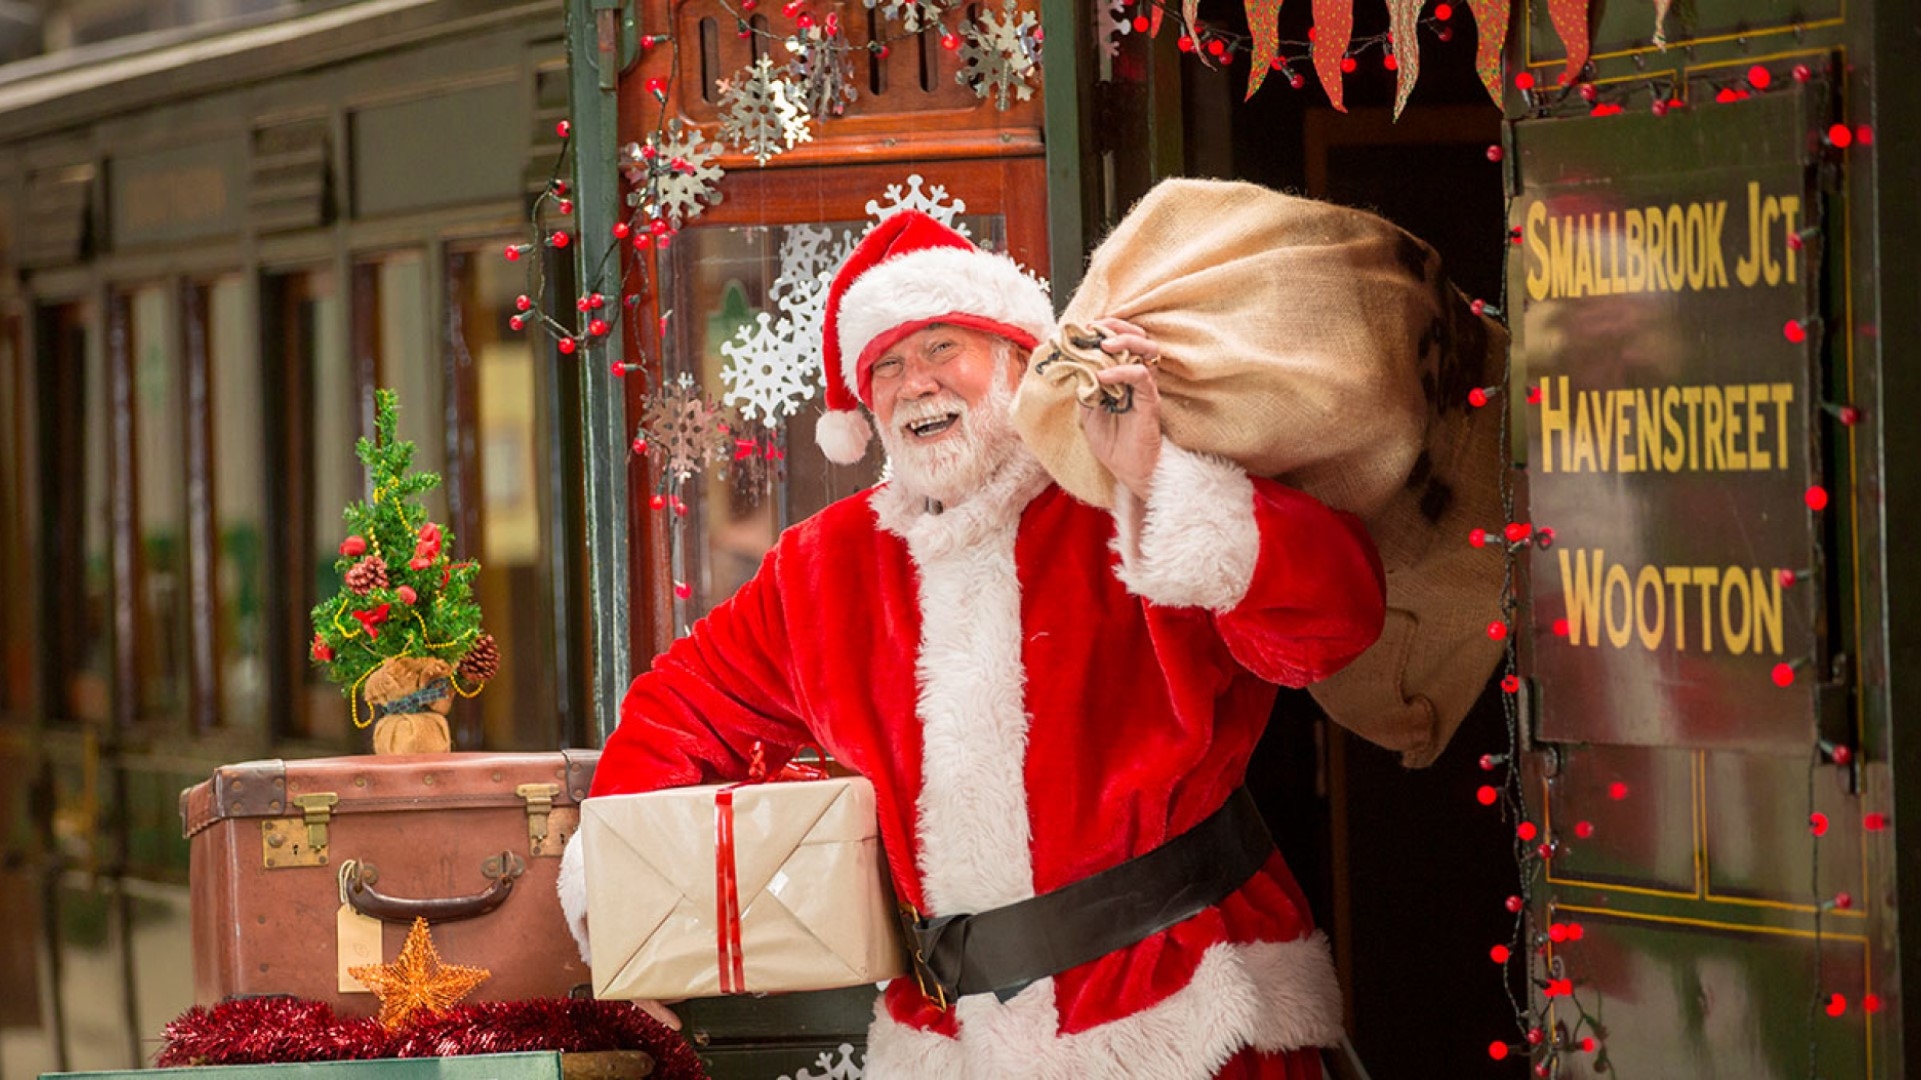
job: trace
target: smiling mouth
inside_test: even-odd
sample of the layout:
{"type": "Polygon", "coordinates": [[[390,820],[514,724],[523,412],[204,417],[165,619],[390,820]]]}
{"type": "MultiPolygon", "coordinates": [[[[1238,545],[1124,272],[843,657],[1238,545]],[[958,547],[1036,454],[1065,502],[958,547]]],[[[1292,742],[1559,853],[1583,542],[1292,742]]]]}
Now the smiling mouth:
{"type": "Polygon", "coordinates": [[[961,418],[959,413],[947,413],[941,415],[920,420],[905,425],[905,430],[912,436],[922,439],[930,439],[943,433],[952,427],[961,418]]]}

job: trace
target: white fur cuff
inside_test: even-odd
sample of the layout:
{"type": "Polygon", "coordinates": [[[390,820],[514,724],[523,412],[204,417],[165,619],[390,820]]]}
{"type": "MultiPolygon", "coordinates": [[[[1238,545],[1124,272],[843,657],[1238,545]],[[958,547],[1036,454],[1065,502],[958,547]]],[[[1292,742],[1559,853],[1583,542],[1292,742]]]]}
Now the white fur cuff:
{"type": "Polygon", "coordinates": [[[556,883],[556,889],[567,925],[577,944],[582,963],[592,966],[587,924],[587,887],[585,877],[583,836],[577,832],[564,847],[556,883]]]}
{"type": "Polygon", "coordinates": [[[1118,576],[1131,592],[1161,606],[1196,606],[1224,612],[1238,605],[1250,587],[1260,551],[1260,531],[1254,516],[1252,482],[1241,468],[1220,458],[1191,452],[1164,440],[1144,511],[1132,493],[1120,485],[1116,489],[1117,548],[1123,557],[1118,576]]]}

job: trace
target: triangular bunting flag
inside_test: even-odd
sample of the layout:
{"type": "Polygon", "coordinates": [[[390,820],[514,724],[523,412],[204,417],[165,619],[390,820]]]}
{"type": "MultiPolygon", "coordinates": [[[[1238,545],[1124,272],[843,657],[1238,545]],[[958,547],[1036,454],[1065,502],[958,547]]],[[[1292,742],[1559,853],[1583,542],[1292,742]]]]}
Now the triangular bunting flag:
{"type": "Polygon", "coordinates": [[[1501,70],[1501,64],[1509,22],[1509,0],[1468,0],[1468,5],[1476,23],[1477,40],[1476,71],[1496,106],[1504,106],[1501,70]]]}
{"type": "Polygon", "coordinates": [[[1313,64],[1332,105],[1337,111],[1346,112],[1343,100],[1343,76],[1342,65],[1352,34],[1353,22],[1351,0],[1313,0],[1313,33],[1312,54],[1313,64]]]}
{"type": "Polygon", "coordinates": [[[1278,53],[1278,16],[1283,0],[1246,0],[1245,7],[1251,39],[1251,65],[1246,96],[1251,98],[1267,76],[1278,53]]]}
{"type": "Polygon", "coordinates": [[[1388,0],[1391,42],[1396,64],[1397,91],[1393,113],[1394,119],[1398,120],[1410,97],[1418,77],[1420,59],[1418,33],[1418,19],[1426,0],[1388,0]]]}

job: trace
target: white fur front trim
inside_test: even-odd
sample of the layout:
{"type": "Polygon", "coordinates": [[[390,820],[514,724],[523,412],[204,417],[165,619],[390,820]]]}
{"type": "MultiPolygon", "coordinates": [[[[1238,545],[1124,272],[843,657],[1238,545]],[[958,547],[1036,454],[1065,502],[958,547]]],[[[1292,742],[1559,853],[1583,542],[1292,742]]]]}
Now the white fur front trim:
{"type": "Polygon", "coordinates": [[[923,512],[900,524],[919,573],[922,627],[917,666],[923,766],[916,816],[922,889],[929,914],[982,911],[1034,895],[1024,766],[1027,744],[1019,585],[1013,551],[1021,510],[1046,481],[1035,463],[1023,456],[998,473],[981,492],[939,514],[923,512]]]}
{"type": "Polygon", "coordinates": [[[587,923],[587,890],[585,868],[584,843],[578,831],[565,843],[556,881],[556,887],[565,921],[576,942],[582,962],[592,966],[587,923]]]}
{"type": "Polygon", "coordinates": [[[1058,1033],[1052,978],[1037,982],[1003,1005],[990,994],[970,996],[957,1003],[960,1037],[950,1038],[897,1023],[880,1004],[869,1034],[867,1076],[871,1080],[978,1080],[1013,1076],[1042,1080],[1125,1077],[1135,1080],[1207,1080],[1245,1046],[1266,1054],[1339,1043],[1342,1033],[1340,992],[1326,938],[1319,931],[1292,942],[1222,943],[1207,950],[1188,985],[1146,1010],[1073,1034],[1058,1033]]]}
{"type": "Polygon", "coordinates": [[[1052,304],[1045,292],[1008,257],[975,249],[927,248],[887,260],[864,273],[846,289],[838,313],[841,378],[851,393],[859,397],[858,361],[868,342],[902,324],[958,313],[982,317],[1019,328],[1043,340],[1051,335],[1055,319],[1052,304]]]}
{"type": "Polygon", "coordinates": [[[1220,458],[1191,452],[1164,440],[1144,510],[1126,487],[1116,485],[1116,549],[1122,556],[1119,578],[1131,592],[1159,605],[1174,607],[1196,606],[1224,612],[1238,605],[1250,587],[1260,551],[1260,535],[1253,509],[1253,484],[1241,468],[1220,458]]]}

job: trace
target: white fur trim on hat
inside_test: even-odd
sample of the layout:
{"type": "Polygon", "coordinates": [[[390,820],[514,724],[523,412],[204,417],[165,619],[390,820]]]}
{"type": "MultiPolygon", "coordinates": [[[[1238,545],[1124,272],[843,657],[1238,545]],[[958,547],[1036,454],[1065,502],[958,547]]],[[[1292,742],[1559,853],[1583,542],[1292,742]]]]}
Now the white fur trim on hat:
{"type": "Polygon", "coordinates": [[[959,313],[985,318],[1023,330],[1041,341],[1051,336],[1056,316],[1047,293],[1009,257],[977,250],[944,247],[924,249],[889,259],[858,277],[847,289],[838,312],[838,330],[842,378],[850,392],[859,397],[858,361],[869,342],[897,326],[959,313]]]}
{"type": "Polygon", "coordinates": [[[837,464],[853,464],[863,457],[872,435],[872,428],[864,414],[855,410],[829,410],[819,418],[815,431],[815,440],[827,458],[837,464]]]}

